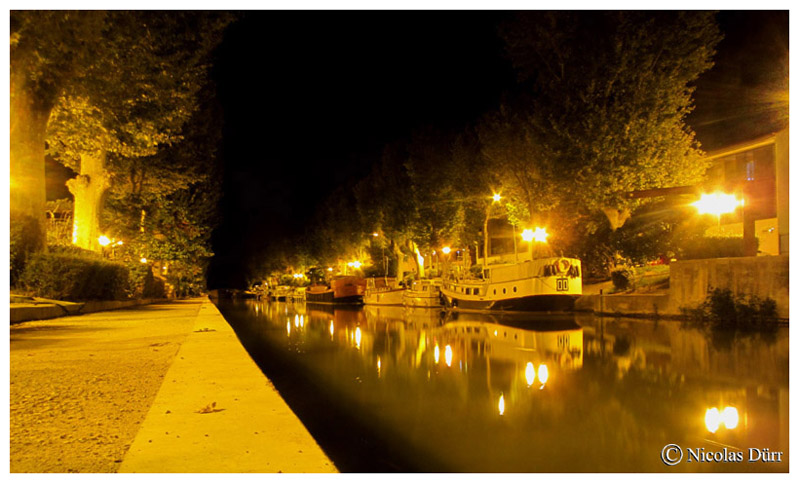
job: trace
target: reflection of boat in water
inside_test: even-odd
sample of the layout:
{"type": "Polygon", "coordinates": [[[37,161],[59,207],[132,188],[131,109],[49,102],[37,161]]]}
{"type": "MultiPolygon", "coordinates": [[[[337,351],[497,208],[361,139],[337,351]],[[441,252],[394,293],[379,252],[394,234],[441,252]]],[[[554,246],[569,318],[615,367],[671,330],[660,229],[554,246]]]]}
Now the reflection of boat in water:
{"type": "Polygon", "coordinates": [[[444,334],[459,339],[464,338],[483,341],[487,349],[496,358],[504,354],[503,359],[518,360],[521,364],[535,358],[540,362],[555,362],[559,368],[575,369],[581,368],[583,363],[583,329],[568,315],[562,318],[545,317],[533,319],[503,315],[499,317],[484,317],[480,314],[458,315],[454,318],[451,312],[443,327],[444,334]]]}
{"type": "Polygon", "coordinates": [[[581,265],[579,259],[559,257],[547,257],[517,263],[489,265],[483,271],[482,278],[450,278],[445,281],[441,289],[447,305],[455,309],[474,310],[545,311],[571,311],[574,307],[574,302],[582,293],[581,265]]]}
{"type": "Polygon", "coordinates": [[[306,292],[306,298],[307,302],[312,303],[344,304],[362,304],[365,286],[365,279],[352,276],[341,276],[333,279],[330,284],[330,287],[316,285],[310,286],[306,292]]]}
{"type": "Polygon", "coordinates": [[[404,296],[404,288],[397,286],[395,278],[384,277],[382,278],[368,278],[366,281],[366,288],[364,292],[364,304],[369,305],[381,305],[385,306],[402,305],[404,296]]]}
{"type": "Polygon", "coordinates": [[[403,305],[410,307],[442,307],[440,290],[441,282],[437,280],[423,279],[413,281],[411,287],[406,290],[403,295],[403,305]]]}

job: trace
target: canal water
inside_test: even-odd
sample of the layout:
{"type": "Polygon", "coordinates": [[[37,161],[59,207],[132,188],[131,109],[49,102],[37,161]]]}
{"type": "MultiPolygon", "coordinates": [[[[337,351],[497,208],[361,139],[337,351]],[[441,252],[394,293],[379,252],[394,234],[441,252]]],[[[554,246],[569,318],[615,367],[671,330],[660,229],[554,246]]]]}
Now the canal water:
{"type": "Polygon", "coordinates": [[[788,472],[788,328],[759,334],[715,333],[676,322],[594,317],[590,314],[520,316],[441,312],[437,310],[394,307],[342,308],[313,304],[222,300],[217,304],[250,354],[341,471],[360,472],[788,472]]]}

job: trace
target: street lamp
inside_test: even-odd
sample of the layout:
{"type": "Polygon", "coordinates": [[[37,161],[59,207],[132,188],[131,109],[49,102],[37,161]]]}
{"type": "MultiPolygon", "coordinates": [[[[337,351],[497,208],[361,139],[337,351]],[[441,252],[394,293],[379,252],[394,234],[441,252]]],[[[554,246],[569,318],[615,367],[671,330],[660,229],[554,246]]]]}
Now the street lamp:
{"type": "Polygon", "coordinates": [[[105,235],[101,235],[98,239],[98,243],[103,247],[104,247],[108,246],[111,242],[111,240],[105,235]]]}
{"type": "Polygon", "coordinates": [[[715,215],[719,218],[723,214],[731,213],[735,211],[737,207],[745,205],[743,200],[738,200],[735,195],[718,192],[711,194],[702,194],[699,200],[691,204],[697,209],[699,214],[708,214],[715,215]]]}
{"type": "Polygon", "coordinates": [[[499,202],[501,199],[502,198],[500,194],[496,193],[494,193],[492,199],[493,197],[493,202],[499,202]]]}
{"type": "Polygon", "coordinates": [[[546,243],[546,240],[549,235],[545,228],[538,227],[534,230],[528,229],[523,230],[521,234],[522,239],[526,242],[536,241],[537,242],[546,243]]]}
{"type": "Polygon", "coordinates": [[[451,248],[448,246],[442,248],[442,253],[444,253],[446,255],[450,253],[451,252],[451,248]]]}

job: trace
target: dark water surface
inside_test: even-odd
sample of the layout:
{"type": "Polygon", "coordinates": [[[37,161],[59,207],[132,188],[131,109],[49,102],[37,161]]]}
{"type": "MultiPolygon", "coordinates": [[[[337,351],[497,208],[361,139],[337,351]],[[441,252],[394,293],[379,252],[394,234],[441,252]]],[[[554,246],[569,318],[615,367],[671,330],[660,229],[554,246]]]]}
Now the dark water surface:
{"type": "MultiPolygon", "coordinates": [[[[354,472],[424,471],[429,472],[761,472],[788,471],[788,327],[766,334],[720,334],[682,327],[681,322],[599,318],[588,314],[516,316],[441,312],[427,309],[382,308],[344,309],[312,304],[220,300],[218,306],[248,351],[340,470],[354,472]],[[662,462],[662,451],[667,444],[676,444],[684,455],[680,463],[669,467],[662,462]],[[782,451],[781,462],[748,461],[766,453],[782,451]]],[[[667,459],[675,459],[679,451],[669,450],[667,459]]]]}

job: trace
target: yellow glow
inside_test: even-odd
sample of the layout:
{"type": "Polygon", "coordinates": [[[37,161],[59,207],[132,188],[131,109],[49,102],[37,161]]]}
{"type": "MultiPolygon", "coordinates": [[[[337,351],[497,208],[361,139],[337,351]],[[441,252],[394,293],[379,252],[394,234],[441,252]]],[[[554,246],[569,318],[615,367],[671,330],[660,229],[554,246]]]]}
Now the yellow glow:
{"type": "Polygon", "coordinates": [[[500,194],[496,193],[494,194],[493,195],[493,201],[495,202],[499,202],[501,199],[502,198],[500,194]]]}
{"type": "Polygon", "coordinates": [[[371,235],[374,237],[378,237],[380,235],[376,232],[375,232],[371,235]]]}
{"type": "Polygon", "coordinates": [[[452,349],[450,345],[446,345],[445,350],[445,361],[448,367],[450,367],[452,363],[453,354],[452,349]]]}
{"type": "Polygon", "coordinates": [[[737,207],[743,205],[743,201],[737,199],[735,195],[718,192],[711,194],[702,194],[700,200],[691,204],[696,208],[700,214],[710,214],[718,216],[722,214],[730,213],[734,212],[737,207]]]}
{"type": "Polygon", "coordinates": [[[361,267],[361,265],[362,265],[360,261],[353,261],[352,264],[353,267],[357,269],[361,267]]]}
{"type": "Polygon", "coordinates": [[[537,242],[546,243],[546,240],[549,235],[545,228],[538,227],[534,230],[528,229],[524,229],[521,235],[522,239],[527,242],[535,241],[537,242]]]}
{"type": "Polygon", "coordinates": [[[442,248],[442,252],[447,255],[448,254],[451,252],[451,248],[448,246],[442,248]]]}
{"type": "Polygon", "coordinates": [[[73,223],[72,242],[72,244],[77,244],[78,238],[78,223],[76,219],[73,223]]]}
{"type": "Polygon", "coordinates": [[[120,246],[123,245],[123,241],[121,240],[119,241],[118,242],[117,240],[116,245],[120,246]]]}
{"type": "Polygon", "coordinates": [[[722,410],[721,419],[727,429],[733,429],[737,427],[739,419],[738,410],[734,407],[727,406],[723,411],[722,410]]]}
{"type": "Polygon", "coordinates": [[[104,247],[109,245],[111,242],[111,241],[107,236],[103,235],[101,235],[98,239],[98,243],[102,246],[104,247]]]}
{"type": "Polygon", "coordinates": [[[301,314],[300,318],[299,323],[300,321],[300,327],[304,327],[304,318],[301,314]]]}
{"type": "Polygon", "coordinates": [[[377,366],[378,374],[380,374],[381,368],[381,360],[379,356],[377,359],[377,366]]]}
{"type": "Polygon", "coordinates": [[[538,370],[539,380],[542,385],[543,385],[548,381],[549,375],[548,367],[544,364],[540,364],[538,370]]]}
{"type": "Polygon", "coordinates": [[[437,344],[434,349],[434,360],[436,364],[438,364],[440,359],[440,350],[438,344],[437,344]]]}
{"type": "Polygon", "coordinates": [[[505,406],[504,397],[502,393],[501,393],[498,404],[499,415],[503,415],[504,414],[505,406]]]}
{"type": "Polygon", "coordinates": [[[528,386],[530,386],[534,383],[536,374],[534,367],[531,361],[526,364],[525,376],[528,386]]]}
{"type": "Polygon", "coordinates": [[[334,334],[334,323],[332,319],[330,322],[329,331],[331,336],[335,335],[334,334]]]}
{"type": "Polygon", "coordinates": [[[705,423],[706,427],[711,433],[715,433],[719,427],[721,418],[720,419],[720,414],[717,408],[710,408],[706,410],[705,419],[705,423]]]}
{"type": "Polygon", "coordinates": [[[148,262],[146,258],[144,257],[143,256],[140,260],[140,262],[144,264],[148,262]]]}
{"type": "Polygon", "coordinates": [[[332,267],[328,267],[327,270],[329,272],[333,271],[333,268],[332,267]]]}
{"type": "Polygon", "coordinates": [[[291,333],[291,324],[290,320],[287,319],[287,335],[290,335],[291,333]]]}
{"type": "Polygon", "coordinates": [[[295,327],[299,327],[300,324],[299,317],[298,315],[295,315],[294,322],[295,327]]]}
{"type": "Polygon", "coordinates": [[[357,327],[355,331],[355,340],[356,348],[360,348],[361,343],[362,335],[360,328],[361,327],[357,327]]]}

